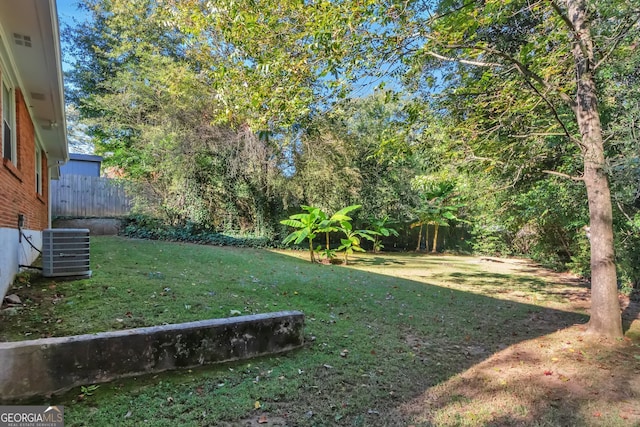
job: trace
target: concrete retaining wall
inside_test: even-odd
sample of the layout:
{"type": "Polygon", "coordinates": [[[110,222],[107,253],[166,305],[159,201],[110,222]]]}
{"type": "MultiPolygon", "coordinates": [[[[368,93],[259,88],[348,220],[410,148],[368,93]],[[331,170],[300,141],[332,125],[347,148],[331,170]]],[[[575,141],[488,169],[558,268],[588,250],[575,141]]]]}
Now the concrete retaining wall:
{"type": "Polygon", "coordinates": [[[0,402],[10,402],[37,396],[45,396],[65,391],[77,386],[106,382],[119,378],[237,360],[289,351],[301,347],[303,343],[304,314],[296,311],[280,312],[142,328],[127,330],[75,336],[0,343],[0,402]]]}

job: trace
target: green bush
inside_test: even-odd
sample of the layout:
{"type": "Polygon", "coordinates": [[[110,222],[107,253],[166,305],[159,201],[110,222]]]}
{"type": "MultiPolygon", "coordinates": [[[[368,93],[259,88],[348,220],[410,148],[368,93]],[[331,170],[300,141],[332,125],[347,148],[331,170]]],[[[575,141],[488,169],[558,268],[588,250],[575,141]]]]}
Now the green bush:
{"type": "Polygon", "coordinates": [[[616,245],[616,253],[618,272],[618,277],[620,289],[626,294],[630,294],[635,290],[640,290],[640,237],[637,233],[633,234],[630,233],[616,245]]]}
{"type": "Polygon", "coordinates": [[[125,219],[123,230],[122,234],[128,237],[145,239],[171,241],[186,242],[219,246],[252,247],[260,248],[277,246],[277,242],[272,239],[263,236],[243,235],[217,232],[209,227],[204,226],[188,221],[185,224],[175,225],[168,224],[159,219],[145,215],[131,215],[125,219]]]}
{"type": "Polygon", "coordinates": [[[497,256],[508,256],[513,254],[510,243],[509,244],[510,238],[508,231],[497,226],[491,227],[476,225],[471,231],[472,238],[471,241],[471,247],[474,253],[482,255],[497,256]]]}

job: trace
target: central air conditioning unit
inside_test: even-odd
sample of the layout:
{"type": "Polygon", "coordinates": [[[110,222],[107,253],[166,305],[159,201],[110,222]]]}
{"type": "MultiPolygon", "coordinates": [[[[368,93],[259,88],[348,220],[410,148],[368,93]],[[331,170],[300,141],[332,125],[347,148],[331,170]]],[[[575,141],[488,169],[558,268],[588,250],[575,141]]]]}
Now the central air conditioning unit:
{"type": "Polygon", "coordinates": [[[43,277],[72,277],[83,278],[90,277],[92,273],[90,267],[90,241],[88,229],[61,229],[45,229],[43,232],[43,248],[42,252],[43,272],[43,277]]]}

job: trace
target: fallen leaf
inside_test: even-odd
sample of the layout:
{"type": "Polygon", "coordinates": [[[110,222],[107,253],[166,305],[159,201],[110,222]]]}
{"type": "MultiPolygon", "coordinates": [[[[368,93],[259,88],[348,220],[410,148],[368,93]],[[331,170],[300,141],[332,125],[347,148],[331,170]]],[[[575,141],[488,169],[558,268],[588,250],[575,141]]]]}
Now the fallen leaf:
{"type": "Polygon", "coordinates": [[[593,416],[596,417],[601,417],[602,414],[600,414],[602,413],[598,411],[594,413],[593,416]]]}
{"type": "Polygon", "coordinates": [[[230,310],[230,316],[235,316],[243,314],[240,312],[242,311],[237,310],[230,310]]]}
{"type": "Polygon", "coordinates": [[[260,424],[264,424],[268,422],[267,417],[265,415],[261,415],[263,416],[260,416],[257,422],[260,424]]]}
{"type": "Polygon", "coordinates": [[[260,409],[261,407],[261,403],[259,401],[255,401],[254,406],[255,409],[260,409]]]}
{"type": "Polygon", "coordinates": [[[544,373],[544,375],[549,376],[553,374],[553,372],[549,370],[545,370],[544,373]]]}

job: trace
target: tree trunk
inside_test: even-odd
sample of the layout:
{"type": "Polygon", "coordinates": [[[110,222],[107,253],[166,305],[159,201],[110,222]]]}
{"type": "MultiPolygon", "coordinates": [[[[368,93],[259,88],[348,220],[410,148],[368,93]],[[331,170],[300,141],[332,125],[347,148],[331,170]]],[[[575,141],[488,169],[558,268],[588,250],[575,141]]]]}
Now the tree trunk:
{"type": "Polygon", "coordinates": [[[418,241],[416,249],[416,252],[419,252],[420,250],[420,246],[422,238],[422,225],[421,223],[419,230],[418,241]]]}
{"type": "Polygon", "coordinates": [[[435,223],[434,228],[434,232],[432,249],[431,251],[432,253],[436,253],[437,251],[437,242],[438,236],[439,224],[437,223],[435,223]]]}
{"type": "Polygon", "coordinates": [[[309,239],[309,245],[310,255],[310,259],[311,263],[314,263],[315,261],[313,246],[313,240],[311,239],[309,239]]]}
{"type": "Polygon", "coordinates": [[[576,68],[577,87],[575,112],[582,139],[582,147],[584,159],[584,178],[589,208],[591,239],[591,308],[588,332],[601,336],[612,338],[622,337],[621,313],[618,297],[614,249],[612,210],[610,187],[605,169],[604,145],[601,125],[597,102],[597,90],[593,73],[594,60],[590,26],[587,15],[585,0],[566,0],[568,16],[575,30],[573,52],[576,68]]]}
{"type": "Polygon", "coordinates": [[[429,252],[429,224],[427,223],[425,227],[425,252],[429,252]]]}

